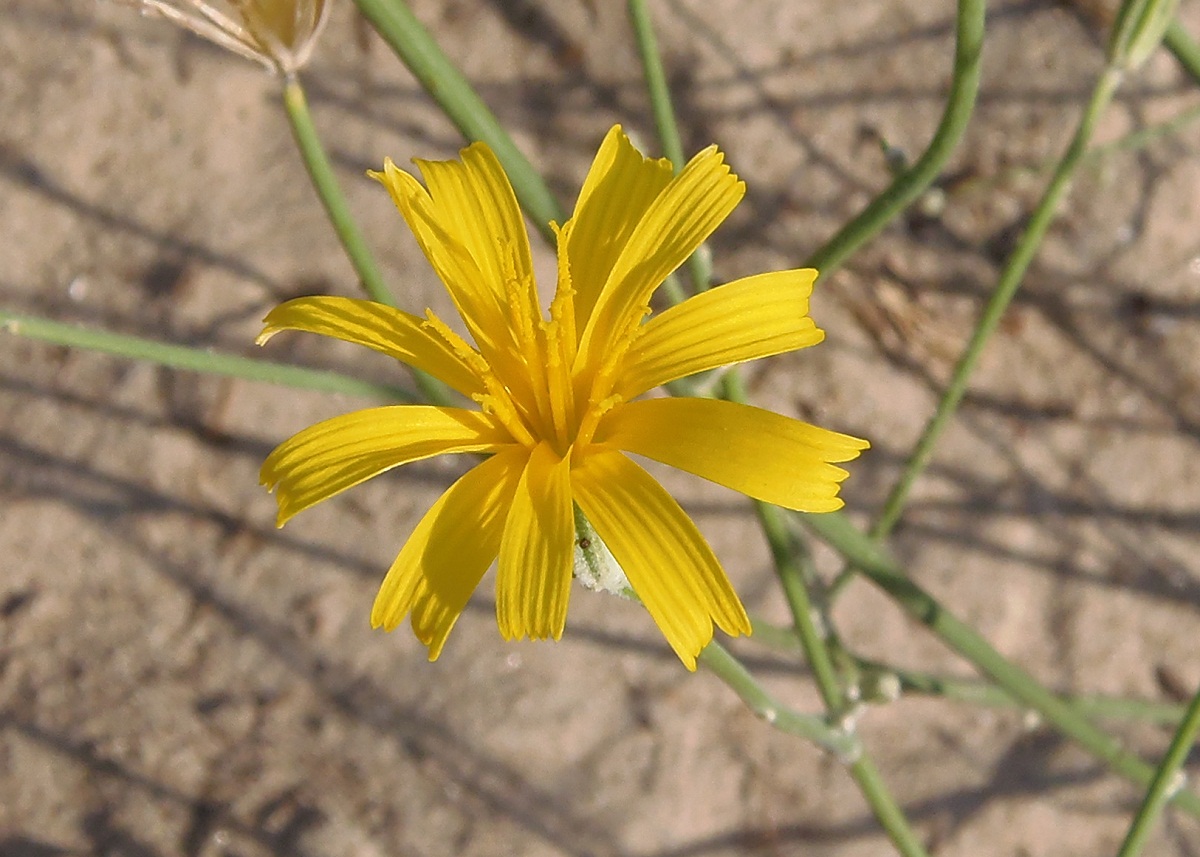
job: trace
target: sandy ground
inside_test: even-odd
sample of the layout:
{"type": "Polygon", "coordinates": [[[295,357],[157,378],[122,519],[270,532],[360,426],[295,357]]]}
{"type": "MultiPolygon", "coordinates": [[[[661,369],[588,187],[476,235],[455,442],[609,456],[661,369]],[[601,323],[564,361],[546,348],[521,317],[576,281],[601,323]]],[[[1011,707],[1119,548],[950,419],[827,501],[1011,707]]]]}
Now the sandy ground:
{"type": "MultiPolygon", "coordinates": [[[[0,855],[162,857],[528,856],[882,855],[889,849],[839,763],[759,722],[712,676],[685,673],[640,610],[578,589],[562,643],[503,644],[486,581],[436,665],[407,633],[371,633],[366,613],[384,567],[459,464],[437,460],[370,483],[275,530],[273,501],[256,484],[261,457],[292,431],[361,402],[163,370],[0,336],[0,855]]],[[[893,545],[913,575],[1003,651],[1056,689],[1167,698],[1200,684],[1195,642],[1200,626],[1200,137],[1194,128],[1088,164],[996,340],[893,545]]],[[[0,20],[0,301],[7,308],[248,355],[262,314],[280,299],[311,292],[354,293],[353,277],[306,183],[271,78],[193,37],[104,3],[3,0],[0,20]]],[[[1046,2],[992,3],[980,110],[944,181],[945,207],[901,220],[820,287],[813,306],[827,343],[750,369],[759,402],[874,440],[846,488],[851,511],[865,520],[878,507],[950,366],[1102,63],[1095,11],[1046,2]]],[[[954,4],[908,0],[761,2],[653,2],[689,151],[719,141],[751,191],[715,240],[716,272],[723,279],[796,264],[888,181],[877,138],[918,153],[935,125],[949,76],[954,4]]],[[[1101,855],[1117,845],[1139,793],[1021,713],[910,698],[866,713],[860,726],[881,770],[935,855],[1101,855]]],[[[419,2],[414,5],[567,202],[611,122],[653,139],[622,3],[419,2]]],[[[383,46],[340,3],[307,77],[317,122],[326,132],[353,206],[406,307],[447,306],[387,195],[361,174],[384,158],[450,156],[462,141],[383,46]]],[[[782,623],[787,615],[744,500],[682,477],[669,483],[706,531],[750,608],[782,623]]],[[[966,676],[970,671],[866,584],[854,584],[836,611],[847,639],[864,653],[966,676]]],[[[1125,89],[1100,130],[1108,140],[1200,101],[1168,56],[1159,56],[1125,89]]],[[[404,378],[385,359],[313,337],[276,339],[268,355],[387,381],[404,378]]],[[[811,683],[793,659],[744,642],[736,647],[789,703],[816,709],[811,683]]],[[[1200,855],[1200,824],[1169,814],[1147,854],[1200,855]]],[[[1111,725],[1131,749],[1152,759],[1166,744],[1164,728],[1111,725]]]]}

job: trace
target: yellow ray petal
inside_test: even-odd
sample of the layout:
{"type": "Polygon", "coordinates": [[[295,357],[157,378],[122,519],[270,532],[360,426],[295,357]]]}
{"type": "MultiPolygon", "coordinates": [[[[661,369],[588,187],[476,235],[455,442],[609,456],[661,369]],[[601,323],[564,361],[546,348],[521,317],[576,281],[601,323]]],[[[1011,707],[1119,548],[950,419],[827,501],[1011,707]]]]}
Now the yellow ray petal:
{"type": "Polygon", "coordinates": [[[488,415],[468,410],[409,405],[400,405],[367,409],[343,415],[309,426],[278,446],[266,459],[260,471],[260,480],[270,491],[277,491],[278,511],[277,526],[282,526],[290,517],[311,506],[398,465],[446,453],[495,451],[513,441],[488,415]]]}
{"type": "Polygon", "coordinates": [[[300,330],[319,334],[362,345],[390,356],[414,368],[427,372],[468,397],[483,391],[483,385],[476,374],[449,346],[443,338],[428,330],[423,319],[377,302],[333,296],[310,296],[287,301],[271,310],[264,320],[264,328],[257,341],[261,345],[282,330],[300,330]]]}
{"type": "Polygon", "coordinates": [[[484,276],[468,248],[462,243],[455,228],[443,222],[441,214],[426,189],[411,175],[397,167],[390,159],[386,159],[383,172],[368,173],[387,188],[395,204],[404,217],[422,250],[446,288],[473,339],[489,363],[503,363],[505,354],[511,351],[511,338],[506,314],[496,296],[498,291],[484,276]]]}
{"type": "Polygon", "coordinates": [[[694,670],[698,653],[711,639],[713,622],[730,634],[749,633],[751,623],[710,547],[674,499],[647,473],[619,452],[596,448],[572,470],[572,489],[576,501],[626,574],[632,586],[686,668],[694,670]]]}
{"type": "Polygon", "coordinates": [[[628,354],[615,391],[627,400],[657,386],[691,374],[806,347],[822,341],[824,334],[807,315],[809,298],[817,272],[812,268],[762,274],[738,280],[696,295],[652,318],[640,331],[628,354]]]}
{"type": "Polygon", "coordinates": [[[712,232],[734,209],[744,194],[745,186],[724,162],[724,155],[713,145],[696,155],[653,201],[618,257],[581,337],[582,366],[594,371],[611,351],[613,345],[632,331],[645,313],[652,293],[712,232]]]}
{"type": "Polygon", "coordinates": [[[534,639],[560,638],[565,624],[574,556],[574,533],[570,478],[570,460],[558,455],[544,442],[533,450],[513,500],[500,548],[497,582],[497,618],[501,633],[507,639],[520,639],[527,636],[534,639]]]}
{"type": "Polygon", "coordinates": [[[673,168],[668,160],[644,158],[632,144],[619,125],[615,125],[607,134],[595,158],[583,185],[570,224],[569,239],[560,254],[565,253],[569,263],[571,285],[575,290],[576,330],[582,331],[601,291],[626,243],[653,201],[670,182],[673,168]]]}
{"type": "Polygon", "coordinates": [[[390,568],[378,592],[371,614],[372,627],[393,630],[411,610],[414,633],[429,649],[430,660],[436,659],[449,633],[470,596],[498,552],[506,515],[529,452],[521,448],[510,448],[500,452],[468,471],[438,499],[418,524],[390,568]]]}
{"type": "Polygon", "coordinates": [[[596,433],[597,441],[668,464],[763,501],[806,512],[829,512],[844,505],[837,495],[839,484],[848,474],[832,463],[853,460],[869,445],[866,441],[813,426],[766,410],[722,400],[667,398],[634,401],[614,409],[605,417],[596,433]]]}
{"type": "Polygon", "coordinates": [[[489,147],[482,143],[475,143],[460,152],[461,160],[435,161],[415,159],[427,186],[432,202],[431,210],[443,228],[467,249],[496,300],[502,306],[516,299],[525,318],[530,319],[539,317],[531,254],[525,225],[516,197],[499,161],[489,147]]]}

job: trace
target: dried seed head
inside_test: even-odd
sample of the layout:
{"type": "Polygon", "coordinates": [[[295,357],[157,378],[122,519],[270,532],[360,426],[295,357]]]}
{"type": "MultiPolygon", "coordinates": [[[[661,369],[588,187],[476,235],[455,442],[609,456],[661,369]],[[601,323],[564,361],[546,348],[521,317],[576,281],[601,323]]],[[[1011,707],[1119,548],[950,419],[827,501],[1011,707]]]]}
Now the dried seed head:
{"type": "Polygon", "coordinates": [[[290,77],[308,61],[317,37],[326,20],[329,6],[327,0],[120,0],[128,5],[138,6],[144,13],[158,15],[244,57],[258,61],[286,77],[290,77]]]}

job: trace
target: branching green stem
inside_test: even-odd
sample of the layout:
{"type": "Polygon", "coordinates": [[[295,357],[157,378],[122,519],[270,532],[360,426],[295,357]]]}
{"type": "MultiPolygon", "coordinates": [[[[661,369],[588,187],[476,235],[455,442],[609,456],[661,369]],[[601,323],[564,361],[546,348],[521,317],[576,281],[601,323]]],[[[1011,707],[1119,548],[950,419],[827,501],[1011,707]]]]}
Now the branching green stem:
{"type": "MultiPolygon", "coordinates": [[[[797,551],[801,547],[791,536],[782,509],[756,501],[755,507],[791,610],[797,636],[813,671],[820,694],[831,717],[853,719],[822,631],[818,629],[797,551]]],[[[927,857],[927,853],[865,751],[847,761],[847,768],[887,835],[903,857],[927,857]]],[[[729,373],[724,380],[724,397],[736,401],[745,401],[745,393],[739,373],[729,373]]]]}
{"type": "Polygon", "coordinates": [[[1118,69],[1110,68],[1102,73],[1083,112],[1076,130],[1043,195],[1008,260],[933,415],[928,422],[871,532],[872,538],[881,539],[889,533],[899,518],[913,485],[930,461],[935,445],[961,402],[971,375],[978,363],[984,347],[994,332],[1020,284],[1055,215],[1101,115],[1118,88],[1122,75],[1118,69]]]}
{"type": "Polygon", "coordinates": [[[445,54],[412,12],[405,0],[355,0],[358,8],[459,130],[468,140],[485,142],[499,158],[522,206],[531,217],[546,240],[553,246],[556,240],[548,224],[552,221],[563,222],[564,212],[547,185],[467,80],[445,54]]]}
{"type": "MultiPolygon", "coordinates": [[[[1020,707],[1020,703],[996,684],[984,679],[941,675],[850,655],[859,674],[860,685],[864,688],[879,687],[894,683],[899,693],[933,696],[968,704],[1007,708],[1020,707]]],[[[1061,699],[1084,715],[1092,718],[1122,721],[1135,721],[1171,727],[1178,726],[1185,714],[1186,705],[1178,703],[1105,695],[1059,695],[1061,699]]],[[[804,652],[799,638],[793,629],[781,627],[751,615],[753,641],[761,646],[783,652],[804,652]]],[[[863,696],[864,701],[890,701],[890,699],[873,699],[869,690],[864,689],[863,696]]]]}
{"type": "Polygon", "coordinates": [[[973,111],[980,83],[985,16],[985,0],[959,0],[957,5],[956,48],[951,88],[941,120],[926,150],[911,167],[897,176],[888,188],[872,200],[862,212],[844,226],[809,257],[807,264],[818,269],[826,279],[856,250],[886,226],[892,218],[917,198],[936,178],[963,134],[973,111]]]}
{"type": "Polygon", "coordinates": [[[1136,857],[1142,850],[1157,819],[1173,794],[1183,787],[1185,780],[1182,767],[1195,743],[1197,734],[1200,729],[1200,691],[1193,698],[1181,723],[1156,772],[1119,852],[1117,857],[1136,857]]]}
{"type": "Polygon", "coordinates": [[[94,330],[37,317],[0,310],[0,331],[59,345],[86,349],[175,368],[325,392],[347,394],[388,401],[412,402],[416,400],[412,393],[399,387],[370,383],[336,373],[241,357],[105,331],[94,330]]]}
{"type": "MultiPolygon", "coordinates": [[[[1117,741],[1096,727],[1072,705],[1053,694],[1025,672],[1002,656],[976,631],[954,616],[907,576],[876,544],[862,534],[843,514],[802,515],[805,524],[840,553],[914,618],[918,620],[1020,703],[1035,711],[1049,724],[1110,766],[1117,773],[1144,787],[1148,786],[1154,773],[1151,767],[1123,749],[1117,741]]],[[[1200,817],[1200,797],[1190,791],[1181,791],[1174,796],[1176,804],[1191,814],[1200,817]]]]}
{"type": "Polygon", "coordinates": [[[858,758],[862,751],[861,741],[854,733],[832,725],[823,717],[794,712],[782,704],[759,684],[740,662],[729,653],[719,642],[713,641],[699,654],[698,661],[731,688],[755,714],[777,729],[811,741],[846,760],[858,758]]]}
{"type": "MultiPolygon", "coordinates": [[[[985,680],[944,676],[916,670],[896,668],[890,665],[859,659],[858,664],[868,682],[875,676],[892,675],[898,680],[901,692],[934,695],[948,699],[972,704],[1005,707],[1020,706],[1019,702],[997,685],[985,680]]],[[[1068,705],[1085,716],[1118,720],[1134,720],[1168,726],[1177,726],[1184,714],[1184,705],[1110,696],[1072,695],[1059,697],[1068,705]]]]}

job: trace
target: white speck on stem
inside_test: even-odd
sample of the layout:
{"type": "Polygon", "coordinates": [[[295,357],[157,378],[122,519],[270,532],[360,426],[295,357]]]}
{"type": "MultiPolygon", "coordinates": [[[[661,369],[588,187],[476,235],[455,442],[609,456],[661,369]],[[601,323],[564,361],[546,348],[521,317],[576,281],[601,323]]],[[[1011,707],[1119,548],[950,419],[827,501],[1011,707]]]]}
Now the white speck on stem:
{"type": "Polygon", "coordinates": [[[772,706],[768,708],[764,708],[761,712],[761,718],[769,724],[774,724],[778,718],[778,710],[772,706]]]}
{"type": "Polygon", "coordinates": [[[865,710],[865,706],[861,704],[854,704],[841,717],[837,727],[848,734],[854,734],[856,730],[858,722],[865,710]]]}
{"type": "Polygon", "coordinates": [[[1168,800],[1173,799],[1177,794],[1183,790],[1187,783],[1188,779],[1187,772],[1183,770],[1176,770],[1166,788],[1165,795],[1168,800]]]}
{"type": "MultiPolygon", "coordinates": [[[[862,757],[863,751],[863,747],[861,741],[855,741],[849,749],[835,754],[839,761],[846,766],[850,766],[856,763],[862,757]]],[[[846,734],[853,736],[853,731],[846,734]]]]}
{"type": "Polygon", "coordinates": [[[903,689],[899,677],[894,673],[883,673],[878,678],[876,692],[883,702],[893,702],[897,700],[901,697],[903,689]]]}
{"type": "Polygon", "coordinates": [[[1023,712],[1022,719],[1022,726],[1027,732],[1031,732],[1037,729],[1041,726],[1043,721],[1040,713],[1034,710],[1030,709],[1023,712]]]}

